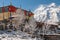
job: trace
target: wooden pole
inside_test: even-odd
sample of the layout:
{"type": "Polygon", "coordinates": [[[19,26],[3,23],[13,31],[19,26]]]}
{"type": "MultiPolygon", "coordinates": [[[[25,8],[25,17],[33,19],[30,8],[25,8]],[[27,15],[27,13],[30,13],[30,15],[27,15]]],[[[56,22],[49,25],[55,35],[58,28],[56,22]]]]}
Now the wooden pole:
{"type": "MultiPolygon", "coordinates": [[[[12,0],[10,0],[10,6],[12,6],[12,0]]],[[[11,11],[10,13],[10,18],[11,16],[11,11]]]]}
{"type": "MultiPolygon", "coordinates": [[[[3,13],[3,21],[4,19],[4,11],[3,13]]],[[[3,8],[4,8],[4,0],[3,1],[3,8]]],[[[5,9],[3,9],[1,9],[3,10],[5,9]]]]}
{"type": "MultiPolygon", "coordinates": [[[[3,22],[5,18],[4,17],[4,11],[5,13],[4,4],[4,0],[3,1],[3,5],[2,9],[3,17],[3,22]]],[[[6,24],[2,23],[3,27],[3,30],[5,30],[5,25],[6,24]]]]}

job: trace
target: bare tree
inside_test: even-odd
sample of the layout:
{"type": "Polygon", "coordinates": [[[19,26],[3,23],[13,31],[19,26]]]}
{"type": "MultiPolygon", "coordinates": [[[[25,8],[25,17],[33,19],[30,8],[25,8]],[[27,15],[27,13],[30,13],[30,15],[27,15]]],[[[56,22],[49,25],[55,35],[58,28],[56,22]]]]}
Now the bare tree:
{"type": "Polygon", "coordinates": [[[15,16],[14,21],[15,19],[15,26],[18,30],[19,26],[19,25],[23,24],[24,20],[25,20],[25,16],[23,11],[21,10],[23,9],[17,9],[16,14],[13,16],[15,16]]]}

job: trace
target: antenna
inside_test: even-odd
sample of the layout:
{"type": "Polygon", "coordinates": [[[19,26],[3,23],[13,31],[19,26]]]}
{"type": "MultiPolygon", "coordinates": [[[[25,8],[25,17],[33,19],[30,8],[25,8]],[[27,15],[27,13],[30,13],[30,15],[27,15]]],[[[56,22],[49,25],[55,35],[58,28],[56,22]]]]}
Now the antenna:
{"type": "Polygon", "coordinates": [[[4,6],[4,0],[3,1],[3,8],[4,6]]]}
{"type": "Polygon", "coordinates": [[[21,5],[20,3],[20,7],[21,9],[21,5]]]}
{"type": "Polygon", "coordinates": [[[20,1],[20,9],[21,7],[21,0],[20,1]]]}
{"type": "Polygon", "coordinates": [[[30,8],[29,11],[30,12],[31,12],[30,8]]]}
{"type": "Polygon", "coordinates": [[[10,0],[10,5],[12,5],[12,0],[10,0]]]}

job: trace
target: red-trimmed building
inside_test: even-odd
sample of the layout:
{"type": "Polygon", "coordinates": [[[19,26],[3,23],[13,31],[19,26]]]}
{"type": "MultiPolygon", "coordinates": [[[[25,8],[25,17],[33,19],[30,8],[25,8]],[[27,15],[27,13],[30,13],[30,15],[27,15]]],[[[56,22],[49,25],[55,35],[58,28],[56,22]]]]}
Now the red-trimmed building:
{"type": "MultiPolygon", "coordinates": [[[[0,20],[7,19],[12,15],[14,15],[17,9],[20,9],[12,5],[10,5],[8,6],[0,7],[0,20]]],[[[22,10],[26,16],[32,17],[30,16],[35,15],[31,12],[23,9],[22,10]]]]}

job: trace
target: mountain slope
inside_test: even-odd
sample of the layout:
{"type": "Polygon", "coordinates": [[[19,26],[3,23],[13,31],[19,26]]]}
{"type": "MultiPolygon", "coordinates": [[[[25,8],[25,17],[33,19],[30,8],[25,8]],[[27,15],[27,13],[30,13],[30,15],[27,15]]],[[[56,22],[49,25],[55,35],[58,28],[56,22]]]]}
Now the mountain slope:
{"type": "Polygon", "coordinates": [[[44,6],[46,5],[40,5],[34,12],[35,15],[34,16],[35,20],[39,22],[44,22],[51,23],[55,23],[60,21],[60,6],[58,6],[54,3],[53,3],[49,5],[44,6]]]}

